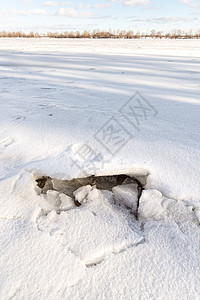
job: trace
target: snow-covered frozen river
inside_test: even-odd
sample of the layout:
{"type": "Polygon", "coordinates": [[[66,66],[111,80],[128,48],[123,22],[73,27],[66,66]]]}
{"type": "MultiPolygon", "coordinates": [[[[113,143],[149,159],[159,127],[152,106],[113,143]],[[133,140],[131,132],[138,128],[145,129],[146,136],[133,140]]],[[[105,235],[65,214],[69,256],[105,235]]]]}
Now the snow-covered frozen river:
{"type": "Polygon", "coordinates": [[[0,299],[140,299],[200,299],[199,279],[200,254],[200,131],[200,40],[103,40],[43,39],[0,39],[0,204],[0,299]],[[79,207],[73,207],[68,196],[59,191],[50,190],[45,194],[39,192],[34,179],[39,176],[47,176],[59,180],[65,180],[92,175],[109,175],[130,174],[138,178],[145,177],[147,181],[140,200],[138,221],[134,216],[133,206],[126,208],[135,196],[129,185],[117,186],[111,191],[102,191],[88,185],[76,193],[83,204],[79,207]],[[60,202],[59,214],[54,206],[60,202]]]}

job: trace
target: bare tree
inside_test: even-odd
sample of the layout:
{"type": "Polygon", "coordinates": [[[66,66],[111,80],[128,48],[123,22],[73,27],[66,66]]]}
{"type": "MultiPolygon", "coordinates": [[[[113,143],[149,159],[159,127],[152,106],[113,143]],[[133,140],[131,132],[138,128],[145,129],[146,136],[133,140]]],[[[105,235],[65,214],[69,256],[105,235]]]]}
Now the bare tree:
{"type": "Polygon", "coordinates": [[[17,38],[38,38],[42,37],[55,38],[107,38],[122,38],[133,39],[131,38],[137,39],[150,37],[151,38],[168,38],[173,39],[190,38],[188,39],[196,38],[200,38],[200,29],[193,33],[192,29],[188,32],[185,33],[182,29],[174,29],[171,33],[169,32],[164,34],[161,30],[157,32],[153,29],[149,34],[143,32],[141,35],[139,31],[135,34],[132,30],[125,31],[127,30],[115,30],[109,29],[109,31],[104,30],[100,31],[99,29],[95,29],[91,32],[85,30],[81,33],[80,31],[72,32],[74,31],[61,33],[55,32],[48,32],[45,34],[39,34],[41,33],[31,31],[30,33],[26,34],[20,31],[12,32],[8,32],[4,30],[0,32],[0,38],[10,37],[17,38]]]}

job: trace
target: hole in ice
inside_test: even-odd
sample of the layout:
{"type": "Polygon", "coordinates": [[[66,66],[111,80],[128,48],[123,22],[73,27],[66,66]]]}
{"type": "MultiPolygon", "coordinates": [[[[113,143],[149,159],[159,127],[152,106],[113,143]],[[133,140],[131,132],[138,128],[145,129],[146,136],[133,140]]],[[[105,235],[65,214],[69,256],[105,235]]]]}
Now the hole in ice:
{"type": "Polygon", "coordinates": [[[131,247],[135,247],[144,241],[140,228],[139,222],[135,222],[134,214],[137,218],[138,203],[146,182],[147,176],[135,176],[123,174],[118,175],[98,176],[92,176],[70,180],[59,180],[46,176],[37,177],[36,180],[38,192],[40,196],[39,204],[40,210],[36,209],[36,222],[38,230],[49,233],[55,240],[68,248],[73,254],[81,259],[87,267],[94,267],[106,259],[109,255],[120,253],[131,247]]]}
{"type": "MultiPolygon", "coordinates": [[[[59,180],[52,178],[48,176],[41,176],[36,178],[35,180],[37,184],[38,192],[46,195],[47,201],[49,204],[49,210],[55,209],[58,214],[63,210],[68,210],[76,206],[78,207],[82,205],[93,187],[97,189],[102,190],[112,191],[114,198],[116,204],[124,206],[132,210],[137,217],[137,211],[139,204],[139,200],[146,184],[147,175],[136,176],[124,174],[120,174],[118,175],[96,176],[93,175],[85,178],[80,178],[69,180],[59,180]]],[[[96,214],[93,212],[94,216],[96,214]]]]}

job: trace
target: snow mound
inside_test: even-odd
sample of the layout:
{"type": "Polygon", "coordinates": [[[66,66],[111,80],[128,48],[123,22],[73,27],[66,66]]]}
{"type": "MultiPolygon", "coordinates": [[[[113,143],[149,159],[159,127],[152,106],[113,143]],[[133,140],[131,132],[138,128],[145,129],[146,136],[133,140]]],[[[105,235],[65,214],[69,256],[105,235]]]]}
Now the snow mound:
{"type": "Polygon", "coordinates": [[[83,203],[84,199],[85,201],[88,195],[89,196],[90,191],[92,191],[92,189],[93,189],[91,185],[89,185],[81,187],[78,189],[73,193],[75,197],[75,201],[76,199],[79,203],[83,203]]]}
{"type": "Polygon", "coordinates": [[[41,196],[43,199],[44,200],[40,202],[41,209],[42,208],[47,211],[51,211],[55,209],[58,213],[61,211],[65,211],[70,209],[74,207],[75,206],[74,202],[72,198],[63,193],[60,193],[56,191],[52,190],[48,190],[46,194],[42,194],[41,196]]]}
{"type": "Polygon", "coordinates": [[[177,223],[182,230],[183,230],[189,226],[192,226],[192,224],[199,225],[200,222],[199,217],[199,209],[187,204],[187,202],[182,201],[178,201],[174,199],[169,199],[163,196],[162,193],[156,190],[145,190],[142,194],[139,205],[138,212],[140,220],[145,222],[150,219],[157,220],[170,219],[177,223]]]}
{"type": "MultiPolygon", "coordinates": [[[[63,211],[58,215],[54,209],[49,213],[42,214],[40,213],[36,221],[38,229],[47,233],[57,239],[55,240],[64,246],[76,256],[80,258],[86,265],[96,264],[105,259],[105,257],[113,253],[118,253],[130,247],[135,246],[144,241],[143,238],[137,229],[133,215],[130,215],[129,211],[122,208],[115,207],[111,192],[102,192],[94,187],[88,185],[80,188],[74,192],[76,199],[84,204],[78,208],[72,209],[68,211],[63,211]]],[[[49,198],[49,193],[54,196],[58,196],[56,191],[48,191],[47,195],[49,198]]]]}

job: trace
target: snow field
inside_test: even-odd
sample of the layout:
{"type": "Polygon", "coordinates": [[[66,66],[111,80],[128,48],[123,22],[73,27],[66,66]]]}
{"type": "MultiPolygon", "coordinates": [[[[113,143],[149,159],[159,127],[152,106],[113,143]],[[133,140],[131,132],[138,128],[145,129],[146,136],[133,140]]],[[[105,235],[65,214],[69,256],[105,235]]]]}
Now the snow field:
{"type": "Polygon", "coordinates": [[[0,299],[9,299],[129,299],[171,299],[199,299],[200,263],[200,197],[199,180],[200,176],[199,91],[199,40],[164,41],[152,40],[139,41],[59,40],[42,39],[38,40],[0,39],[0,106],[1,110],[0,129],[0,299]],[[148,178],[140,199],[137,221],[136,216],[138,191],[132,184],[117,185],[110,190],[101,190],[89,184],[83,184],[69,196],[62,181],[92,175],[108,175],[113,174],[129,174],[148,178]],[[44,193],[36,186],[35,178],[45,175],[54,178],[54,191],[50,185],[44,193]],[[122,145],[103,135],[107,127],[120,130],[122,145]],[[90,148],[95,154],[84,163],[82,151],[90,148]],[[146,114],[137,108],[140,103],[144,105],[146,114]],[[138,119],[128,108],[135,108],[134,113],[143,116],[138,119]],[[138,100],[133,97],[137,91],[143,97],[138,100]],[[76,207],[73,197],[82,205],[76,207]]]}

